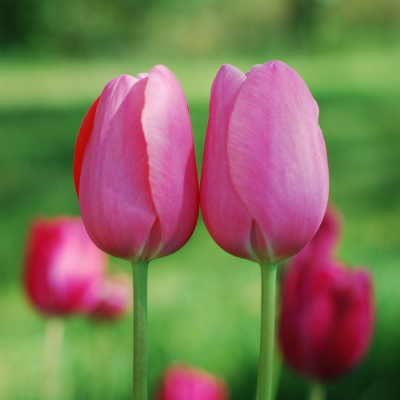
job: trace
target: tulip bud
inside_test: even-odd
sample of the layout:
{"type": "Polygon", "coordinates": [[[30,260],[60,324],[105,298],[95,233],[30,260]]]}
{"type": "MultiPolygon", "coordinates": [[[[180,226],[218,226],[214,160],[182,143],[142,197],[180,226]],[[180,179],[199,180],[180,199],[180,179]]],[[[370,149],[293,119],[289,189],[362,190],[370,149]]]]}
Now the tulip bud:
{"type": "Polygon", "coordinates": [[[180,85],[172,73],[165,66],[156,66],[147,74],[141,74],[136,78],[127,75],[119,76],[108,83],[100,96],[93,104],[84,118],[76,143],[74,161],[74,178],[83,220],[89,235],[96,245],[109,254],[132,261],[149,260],[175,252],[188,241],[196,225],[198,213],[198,184],[192,134],[187,103],[180,85]]]}
{"type": "Polygon", "coordinates": [[[167,370],[163,379],[157,400],[228,400],[228,391],[225,382],[221,379],[217,378],[205,371],[183,365],[174,365],[167,370]]]}
{"type": "Polygon", "coordinates": [[[374,313],[371,277],[365,269],[348,269],[338,262],[323,258],[312,260],[307,263],[297,262],[296,256],[292,259],[283,281],[281,315],[279,327],[279,336],[284,358],[293,369],[316,380],[328,380],[343,374],[360,362],[368,350],[371,340],[373,328],[374,313]]]}
{"type": "Polygon", "coordinates": [[[210,234],[220,247],[236,256],[256,261],[276,263],[300,251],[314,236],[322,220],[328,202],[329,179],[325,144],[318,122],[318,107],[305,83],[298,74],[282,62],[272,61],[265,64],[253,66],[246,75],[230,65],[223,65],[216,76],[211,90],[210,111],[205,144],[200,194],[200,200],[203,217],[210,234]]]}
{"type": "Polygon", "coordinates": [[[25,284],[28,296],[33,305],[40,311],[47,314],[61,316],[73,313],[85,313],[91,311],[97,304],[97,291],[104,274],[106,266],[106,257],[91,241],[80,218],[66,217],[59,217],[54,219],[36,219],[33,223],[31,228],[28,249],[25,262],[25,284]]]}
{"type": "Polygon", "coordinates": [[[98,303],[91,315],[96,319],[101,320],[109,320],[121,317],[128,313],[132,307],[132,299],[133,295],[132,290],[132,284],[131,279],[128,275],[120,273],[105,278],[102,286],[99,286],[98,303]]]}

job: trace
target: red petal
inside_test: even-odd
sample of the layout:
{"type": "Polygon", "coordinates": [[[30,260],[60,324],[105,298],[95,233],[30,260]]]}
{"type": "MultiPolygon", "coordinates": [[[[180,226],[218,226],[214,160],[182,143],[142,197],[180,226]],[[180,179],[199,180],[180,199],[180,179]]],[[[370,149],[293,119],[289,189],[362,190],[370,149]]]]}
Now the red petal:
{"type": "Polygon", "coordinates": [[[100,99],[100,95],[90,107],[83,119],[76,141],[74,154],[73,167],[73,171],[74,181],[76,192],[79,198],[79,187],[81,171],[84,153],[92,131],[97,108],[100,99]]]}

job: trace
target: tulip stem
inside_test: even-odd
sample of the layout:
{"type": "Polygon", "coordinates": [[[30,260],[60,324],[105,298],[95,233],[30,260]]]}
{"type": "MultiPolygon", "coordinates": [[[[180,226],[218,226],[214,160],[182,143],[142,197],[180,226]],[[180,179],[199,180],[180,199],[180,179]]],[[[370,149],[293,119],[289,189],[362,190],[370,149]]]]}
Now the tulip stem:
{"type": "Polygon", "coordinates": [[[63,339],[64,327],[64,322],[61,318],[55,317],[50,317],[46,324],[43,344],[42,377],[40,391],[40,399],[47,400],[53,400],[58,398],[59,361],[63,339]]]}
{"type": "Polygon", "coordinates": [[[147,373],[148,365],[147,342],[147,287],[148,265],[148,261],[138,261],[136,262],[132,262],[133,274],[133,289],[134,333],[133,352],[134,356],[133,367],[133,400],[147,400],[147,373]]]}
{"type": "Polygon", "coordinates": [[[257,394],[257,400],[272,400],[273,365],[274,345],[275,323],[275,296],[276,276],[277,264],[265,262],[260,264],[261,268],[262,291],[261,292],[261,330],[260,349],[257,394]]]}
{"type": "Polygon", "coordinates": [[[319,382],[318,382],[315,381],[311,383],[311,387],[309,396],[309,400],[325,400],[326,396],[326,391],[324,385],[319,382]]]}

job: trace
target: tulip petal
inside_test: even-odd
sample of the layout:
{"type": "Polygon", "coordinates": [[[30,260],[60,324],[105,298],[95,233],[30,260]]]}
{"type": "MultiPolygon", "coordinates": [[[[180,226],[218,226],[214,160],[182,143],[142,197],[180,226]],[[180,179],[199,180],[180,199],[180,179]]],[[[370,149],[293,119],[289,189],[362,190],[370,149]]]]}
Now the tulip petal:
{"type": "Polygon", "coordinates": [[[79,189],[80,177],[84,153],[92,131],[97,108],[100,99],[100,95],[90,107],[83,120],[76,140],[75,148],[74,152],[73,171],[75,189],[79,199],[79,189]]]}
{"type": "Polygon", "coordinates": [[[331,335],[326,339],[326,346],[325,353],[330,362],[320,366],[320,370],[326,378],[332,378],[339,374],[338,371],[346,370],[352,367],[359,362],[367,349],[371,340],[373,329],[373,302],[371,282],[371,278],[366,270],[361,269],[353,271],[349,270],[347,275],[344,280],[336,289],[334,293],[334,298],[336,306],[336,318],[334,322],[335,329],[331,331],[331,335]]]}
{"type": "Polygon", "coordinates": [[[52,258],[52,264],[47,273],[47,277],[48,283],[52,289],[54,302],[56,302],[55,307],[59,309],[68,304],[71,309],[79,309],[89,311],[96,305],[96,300],[92,292],[94,287],[102,277],[104,271],[104,267],[99,271],[99,266],[105,266],[104,254],[95,247],[88,236],[84,227],[80,219],[71,219],[59,225],[59,241],[58,246],[53,249],[52,258]],[[98,279],[92,277],[97,275],[98,279]],[[84,266],[80,262],[85,262],[84,266]]]}
{"type": "Polygon", "coordinates": [[[334,316],[335,310],[329,293],[321,292],[311,298],[302,311],[301,319],[299,321],[300,330],[299,334],[300,338],[300,351],[302,355],[302,359],[301,364],[306,367],[309,371],[321,371],[321,358],[315,357],[316,354],[321,354],[327,351],[325,347],[327,343],[326,339],[335,327],[334,324],[334,316]]]}
{"type": "Polygon", "coordinates": [[[48,266],[53,264],[53,249],[58,246],[60,239],[60,231],[48,229],[43,220],[36,220],[31,229],[31,235],[28,248],[26,260],[27,265],[25,279],[26,289],[29,296],[35,306],[45,312],[53,312],[55,308],[49,285],[48,279],[43,279],[47,274],[47,270],[48,266]]]}
{"type": "Polygon", "coordinates": [[[172,253],[184,245],[192,233],[197,222],[198,212],[198,186],[196,162],[194,152],[192,131],[186,99],[180,84],[172,73],[165,67],[160,65],[150,70],[144,96],[144,106],[141,119],[147,148],[150,190],[159,221],[162,239],[162,251],[159,255],[157,251],[151,256],[154,257],[172,253]]]}
{"type": "Polygon", "coordinates": [[[108,253],[118,257],[130,259],[131,255],[135,254],[135,259],[146,258],[147,254],[142,254],[149,234],[157,220],[157,216],[152,197],[148,178],[149,166],[146,143],[142,129],[141,119],[144,102],[144,92],[149,78],[138,80],[130,76],[124,75],[109,82],[104,89],[100,99],[91,136],[86,148],[81,171],[80,196],[81,213],[90,236],[97,246],[108,253]]]}
{"type": "Polygon", "coordinates": [[[155,399],[159,400],[228,400],[228,391],[226,383],[222,379],[215,377],[206,371],[184,365],[177,364],[169,367],[165,374],[158,394],[155,399]]]}
{"type": "Polygon", "coordinates": [[[226,146],[229,121],[235,102],[241,87],[246,80],[246,75],[231,65],[222,65],[214,81],[211,92],[210,107],[210,112],[205,143],[200,194],[201,208],[204,220],[208,230],[216,243],[226,251],[236,256],[249,259],[255,258],[248,251],[247,245],[252,225],[252,218],[238,194],[231,179],[226,146]]]}
{"type": "Polygon", "coordinates": [[[281,62],[270,62],[263,65],[254,66],[248,74],[247,78],[240,90],[230,118],[227,141],[229,170],[233,185],[251,215],[257,222],[265,240],[265,247],[270,249],[269,261],[276,262],[294,254],[304,247],[317,230],[324,214],[328,198],[328,172],[325,145],[318,124],[318,108],[306,85],[299,75],[281,62]]]}
{"type": "Polygon", "coordinates": [[[365,269],[348,269],[339,262],[325,258],[314,259],[305,264],[291,262],[285,275],[282,287],[282,307],[279,331],[279,335],[284,356],[289,365],[314,379],[323,380],[332,379],[346,372],[360,361],[368,349],[373,332],[374,312],[371,278],[365,269]]]}
{"type": "Polygon", "coordinates": [[[91,311],[97,303],[97,299],[93,294],[92,288],[102,280],[106,265],[105,255],[95,246],[88,236],[81,219],[73,217],[59,217],[52,220],[38,219],[34,221],[31,232],[26,260],[25,283],[28,295],[34,306],[41,311],[47,314],[61,316],[73,313],[81,313],[91,311]]]}

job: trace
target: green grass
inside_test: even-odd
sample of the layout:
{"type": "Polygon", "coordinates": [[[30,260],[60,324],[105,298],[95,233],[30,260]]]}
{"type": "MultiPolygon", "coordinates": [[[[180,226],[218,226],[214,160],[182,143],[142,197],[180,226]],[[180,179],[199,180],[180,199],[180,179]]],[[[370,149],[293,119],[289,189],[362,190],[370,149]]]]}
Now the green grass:
{"type": "MultiPolygon", "coordinates": [[[[149,69],[157,63],[165,63],[178,77],[187,95],[192,119],[199,171],[207,119],[209,90],[214,76],[222,62],[231,63],[247,71],[253,64],[276,58],[286,62],[304,77],[320,106],[320,121],[326,140],[330,165],[331,199],[343,212],[346,223],[340,256],[350,264],[368,265],[374,277],[377,313],[377,323],[374,344],[366,361],[359,369],[329,386],[329,399],[397,399],[400,392],[398,376],[400,369],[400,320],[398,283],[400,279],[400,236],[397,231],[400,224],[400,139],[399,130],[400,76],[397,71],[400,60],[400,46],[359,48],[307,56],[282,52],[244,56],[230,55],[186,59],[142,54],[134,55],[131,60],[68,61],[1,60],[0,95],[0,218],[2,225],[0,238],[0,399],[36,400],[45,320],[31,309],[24,297],[20,283],[28,225],[34,215],[79,214],[79,209],[73,187],[71,169],[75,137],[84,113],[109,79],[121,73],[135,74],[149,69]]],[[[253,399],[255,395],[259,328],[259,269],[257,265],[230,256],[216,246],[200,220],[192,239],[179,253],[151,263],[149,271],[149,336],[150,384],[153,389],[164,368],[173,360],[181,360],[207,369],[226,378],[230,387],[232,400],[253,399]]],[[[131,390],[132,317],[102,327],[82,318],[67,319],[61,367],[61,399],[129,399],[131,390]]],[[[292,372],[284,370],[277,399],[304,398],[308,385],[292,372]]],[[[130,271],[129,264],[111,258],[109,268],[130,271]]]]}

